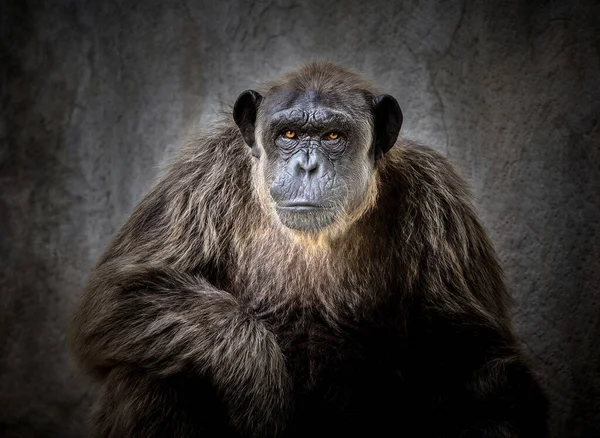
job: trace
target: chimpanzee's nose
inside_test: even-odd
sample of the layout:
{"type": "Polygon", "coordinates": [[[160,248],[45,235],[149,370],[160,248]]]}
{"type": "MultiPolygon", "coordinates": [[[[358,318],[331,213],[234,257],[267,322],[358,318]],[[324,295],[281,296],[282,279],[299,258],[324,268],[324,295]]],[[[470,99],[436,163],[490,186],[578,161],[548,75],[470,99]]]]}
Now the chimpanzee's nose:
{"type": "Polygon", "coordinates": [[[308,152],[301,152],[295,155],[292,159],[291,168],[293,171],[295,176],[301,178],[306,176],[311,177],[315,176],[318,172],[319,168],[319,163],[318,158],[316,153],[306,151],[308,152]]]}

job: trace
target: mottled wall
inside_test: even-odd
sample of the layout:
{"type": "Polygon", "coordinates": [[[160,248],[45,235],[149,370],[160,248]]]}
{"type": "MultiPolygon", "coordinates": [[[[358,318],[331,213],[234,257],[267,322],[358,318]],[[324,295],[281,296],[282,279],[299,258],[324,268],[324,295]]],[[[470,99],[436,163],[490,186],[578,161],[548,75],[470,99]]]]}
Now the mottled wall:
{"type": "Polygon", "coordinates": [[[0,4],[0,330],[0,435],[8,437],[83,437],[83,413],[90,399],[90,388],[72,369],[65,348],[65,330],[74,304],[88,272],[110,238],[157,175],[160,166],[191,128],[210,120],[220,102],[231,102],[242,90],[313,57],[327,57],[344,62],[373,78],[384,90],[397,96],[406,116],[402,134],[428,143],[444,153],[470,182],[477,197],[477,205],[499,251],[518,304],[516,318],[520,332],[540,368],[555,408],[552,420],[557,437],[600,437],[600,7],[594,2],[558,1],[486,2],[320,0],[315,2],[193,1],[52,1],[3,0],[0,4]]]}

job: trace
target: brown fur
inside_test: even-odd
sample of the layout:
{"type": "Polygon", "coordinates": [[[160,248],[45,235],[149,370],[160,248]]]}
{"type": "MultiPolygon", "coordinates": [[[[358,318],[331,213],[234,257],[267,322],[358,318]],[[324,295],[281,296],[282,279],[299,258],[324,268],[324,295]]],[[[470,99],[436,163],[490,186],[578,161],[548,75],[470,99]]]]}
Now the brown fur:
{"type": "MultiPolygon", "coordinates": [[[[381,325],[404,338],[412,326],[410,317],[413,306],[416,314],[439,315],[440,320],[465,320],[489,330],[502,346],[502,355],[477,364],[471,387],[494,393],[495,383],[512,363],[524,363],[509,318],[510,303],[497,257],[475,213],[465,184],[441,155],[425,147],[402,140],[376,164],[364,202],[341,221],[316,237],[290,232],[276,223],[256,170],[261,163],[254,159],[229,117],[181,150],[160,182],[153,187],[121,229],[92,274],[73,324],[72,346],[83,367],[108,378],[94,417],[96,436],[162,436],[158,431],[169,430],[179,436],[195,436],[199,429],[184,423],[196,415],[193,404],[160,412],[166,423],[138,431],[145,412],[160,409],[162,396],[169,406],[178,406],[180,392],[165,379],[195,376],[206,380],[215,391],[233,431],[254,436],[274,436],[289,432],[288,420],[294,416],[298,384],[307,391],[317,387],[328,366],[324,357],[342,348],[348,327],[381,325]],[[316,340],[304,353],[308,364],[304,382],[298,382],[287,352],[300,349],[295,343],[299,333],[316,340]],[[318,330],[313,325],[316,320],[324,321],[318,330]],[[390,320],[380,319],[389,314],[396,315],[390,320]]],[[[313,64],[270,85],[314,88],[351,93],[375,90],[358,76],[332,64],[313,64]]],[[[519,436],[509,427],[494,425],[490,436],[519,436]]]]}

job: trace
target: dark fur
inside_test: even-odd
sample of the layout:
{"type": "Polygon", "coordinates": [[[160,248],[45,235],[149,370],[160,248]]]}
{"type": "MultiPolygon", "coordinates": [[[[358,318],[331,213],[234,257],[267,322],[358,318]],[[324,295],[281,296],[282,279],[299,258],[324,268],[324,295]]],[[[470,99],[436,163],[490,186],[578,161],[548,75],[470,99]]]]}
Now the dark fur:
{"type": "MultiPolygon", "coordinates": [[[[546,401],[519,347],[510,320],[509,299],[496,255],[473,209],[465,185],[442,156],[427,148],[401,140],[376,163],[377,201],[346,229],[342,237],[323,242],[292,237],[275,224],[256,194],[252,152],[229,117],[221,125],[184,148],[166,174],[137,207],[94,270],[74,320],[71,345],[82,365],[104,379],[104,388],[93,414],[93,437],[286,436],[328,436],[546,437],[545,415],[546,401]]],[[[371,88],[361,78],[331,64],[314,64],[285,77],[283,83],[297,86],[331,87],[353,93],[371,88]]]]}

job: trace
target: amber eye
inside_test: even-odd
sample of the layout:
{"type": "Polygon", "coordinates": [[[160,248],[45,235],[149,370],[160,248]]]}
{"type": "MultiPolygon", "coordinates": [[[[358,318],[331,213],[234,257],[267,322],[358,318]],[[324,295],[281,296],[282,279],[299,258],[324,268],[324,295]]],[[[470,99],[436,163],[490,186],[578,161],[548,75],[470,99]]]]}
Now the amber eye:
{"type": "Polygon", "coordinates": [[[337,132],[333,132],[328,134],[328,139],[333,140],[335,140],[339,138],[339,134],[337,132]]]}
{"type": "Polygon", "coordinates": [[[283,133],[284,137],[288,138],[289,139],[293,139],[297,136],[296,135],[295,131],[289,130],[288,130],[283,133]]]}

